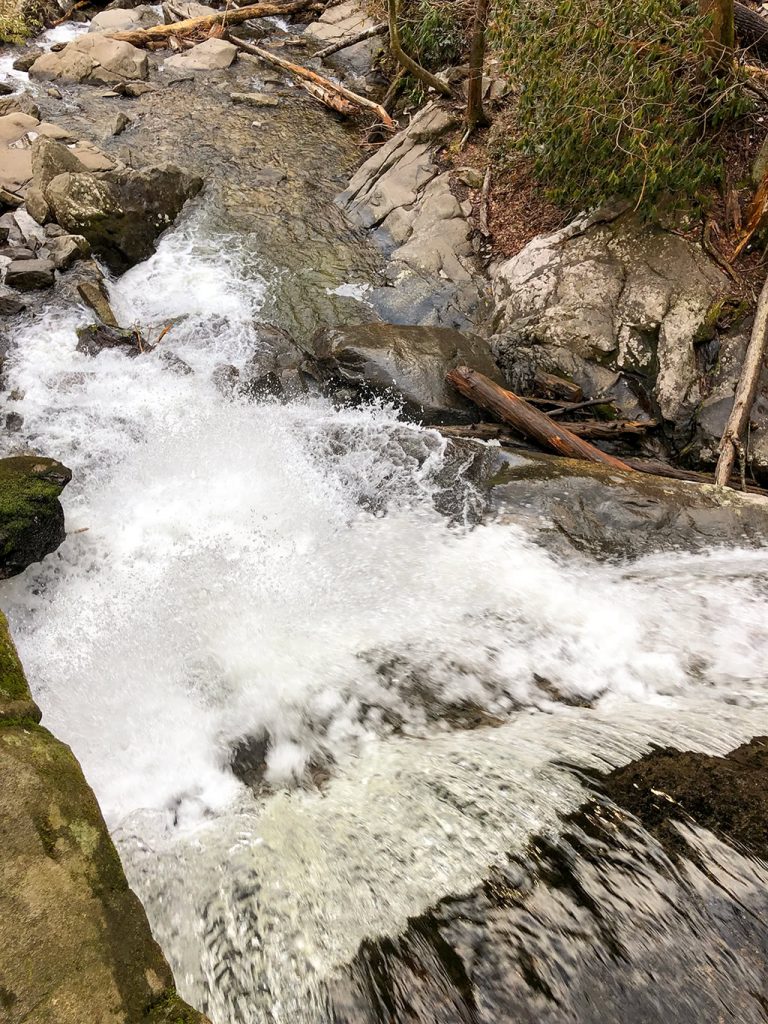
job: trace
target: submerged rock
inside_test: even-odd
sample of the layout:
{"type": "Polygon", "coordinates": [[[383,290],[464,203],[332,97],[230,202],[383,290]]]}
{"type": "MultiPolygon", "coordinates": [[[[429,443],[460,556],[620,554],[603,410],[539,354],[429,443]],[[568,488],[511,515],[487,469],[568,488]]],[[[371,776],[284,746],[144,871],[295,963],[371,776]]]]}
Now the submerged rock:
{"type": "Polygon", "coordinates": [[[426,327],[374,323],[330,328],[316,333],[307,347],[307,368],[332,392],[338,388],[351,389],[361,397],[382,397],[402,404],[404,414],[410,419],[438,424],[475,423],[479,417],[478,409],[447,384],[445,377],[448,371],[461,364],[470,365],[498,382],[502,379],[485,343],[477,337],[448,328],[426,327]]]}
{"type": "Polygon", "coordinates": [[[58,548],[65,538],[64,514],[58,497],[71,478],[71,471],[56,460],[32,455],[0,459],[0,579],[5,579],[22,572],[31,564],[41,560],[58,548]]]}
{"type": "Polygon", "coordinates": [[[187,199],[197,194],[202,187],[202,179],[171,163],[138,170],[124,168],[102,173],[65,173],[53,178],[44,190],[45,197],[57,222],[70,233],[83,236],[114,270],[122,271],[147,258],[154,252],[156,238],[173,223],[187,199]]]}
{"type": "Polygon", "coordinates": [[[39,1021],[73,1024],[97,1020],[108,1024],[205,1024],[206,1019],[177,997],[170,969],[153,938],[143,908],[128,884],[96,801],[71,750],[38,725],[41,715],[31,696],[4,617],[0,613],[0,979],[0,1003],[6,1024],[39,1021]]]}

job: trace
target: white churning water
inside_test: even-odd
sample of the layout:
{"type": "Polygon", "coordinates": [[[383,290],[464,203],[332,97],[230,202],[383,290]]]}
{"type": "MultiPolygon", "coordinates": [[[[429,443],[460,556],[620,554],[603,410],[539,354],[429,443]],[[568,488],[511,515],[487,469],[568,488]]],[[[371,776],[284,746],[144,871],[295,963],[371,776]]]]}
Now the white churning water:
{"type": "Polygon", "coordinates": [[[76,351],[75,326],[89,319],[84,309],[53,309],[19,329],[6,375],[24,422],[21,441],[70,465],[75,477],[63,496],[70,536],[58,553],[3,587],[2,595],[46,725],[72,746],[99,800],[185,996],[207,1008],[216,1022],[324,1019],[320,984],[366,934],[390,931],[431,900],[474,884],[491,861],[582,799],[580,785],[557,762],[612,764],[628,760],[654,739],[721,751],[768,727],[768,553],[749,551],[655,557],[626,567],[555,559],[519,529],[495,523],[467,529],[442,519],[431,502],[446,443],[433,432],[411,428],[405,449],[395,410],[382,407],[338,411],[319,399],[285,406],[233,403],[210,382],[216,363],[242,364],[252,351],[264,281],[239,275],[237,239],[202,238],[194,217],[162,241],[158,254],[113,285],[112,300],[121,322],[159,330],[179,318],[156,352],[132,359],[112,350],[92,359],[76,351]],[[236,779],[228,765],[234,743],[267,732],[271,740],[265,772],[273,795],[257,798],[236,779]],[[467,732],[429,721],[425,711],[470,703],[505,724],[467,732]],[[535,683],[542,676],[568,697],[599,698],[594,710],[550,703],[535,683]],[[323,791],[291,788],[312,762],[333,766],[323,791]],[[166,346],[195,371],[176,374],[157,354],[166,346]]]}

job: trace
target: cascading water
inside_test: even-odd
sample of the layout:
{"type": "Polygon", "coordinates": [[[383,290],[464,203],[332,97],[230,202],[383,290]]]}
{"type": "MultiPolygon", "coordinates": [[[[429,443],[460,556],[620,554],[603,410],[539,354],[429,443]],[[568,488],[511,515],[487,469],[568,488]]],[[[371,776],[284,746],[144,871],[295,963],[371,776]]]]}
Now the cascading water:
{"type": "Polygon", "coordinates": [[[55,308],[18,326],[5,375],[24,424],[19,442],[55,456],[73,468],[73,482],[64,495],[69,538],[57,553],[3,588],[3,600],[47,726],[74,747],[185,997],[208,1011],[215,1023],[328,1020],[327,984],[368,936],[397,934],[408,918],[448,893],[467,891],[505,852],[523,849],[531,833],[556,833],[559,814],[581,804],[586,790],[565,764],[604,767],[627,761],[655,741],[722,752],[768,727],[768,553],[747,550],[651,558],[623,566],[554,558],[518,527],[447,520],[434,506],[446,443],[436,432],[406,426],[389,406],[337,410],[324,401],[250,404],[225,397],[211,380],[217,363],[243,364],[257,342],[253,324],[270,285],[242,257],[239,238],[212,235],[200,211],[163,239],[157,254],[112,285],[111,298],[121,322],[171,330],[156,351],[132,358],[111,350],[92,359],[76,351],[75,327],[88,319],[82,308],[55,308]],[[251,740],[264,749],[263,788],[255,793],[238,780],[230,763],[239,744],[251,740]],[[494,727],[460,731],[454,712],[477,708],[494,727]],[[536,682],[543,676],[561,694],[594,706],[570,707],[546,695],[536,682]],[[189,373],[161,358],[167,348],[188,365],[189,373]]]}

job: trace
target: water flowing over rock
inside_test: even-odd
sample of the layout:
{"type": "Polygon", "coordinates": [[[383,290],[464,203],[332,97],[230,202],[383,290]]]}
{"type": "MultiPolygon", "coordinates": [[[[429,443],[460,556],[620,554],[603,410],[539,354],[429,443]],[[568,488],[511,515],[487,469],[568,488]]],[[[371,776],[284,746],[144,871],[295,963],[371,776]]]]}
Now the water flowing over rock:
{"type": "Polygon", "coordinates": [[[172,164],[165,164],[140,170],[125,168],[102,174],[69,172],[53,178],[43,192],[56,221],[70,233],[84,236],[92,246],[115,270],[123,270],[153,254],[155,239],[174,221],[186,201],[200,191],[203,180],[172,164]]]}
{"type": "Polygon", "coordinates": [[[64,514],[58,499],[61,492],[71,478],[71,470],[52,459],[35,456],[17,456],[0,460],[0,580],[17,574],[55,550],[65,539],[64,514]]]}
{"type": "Polygon", "coordinates": [[[402,404],[405,416],[430,423],[475,423],[479,417],[478,409],[454,391],[445,380],[446,373],[458,365],[469,364],[499,382],[501,378],[484,342],[478,338],[447,328],[425,327],[403,327],[391,324],[368,324],[330,329],[319,332],[308,345],[309,367],[331,389],[350,389],[359,397],[382,397],[402,404]]]}
{"type": "Polygon", "coordinates": [[[4,616],[0,613],[0,924],[0,998],[6,1024],[36,1020],[72,1024],[98,1020],[107,1024],[205,1024],[205,1018],[191,1009],[176,995],[171,971],[151,934],[144,910],[128,884],[95,799],[71,750],[38,725],[42,714],[32,698],[4,616]]]}

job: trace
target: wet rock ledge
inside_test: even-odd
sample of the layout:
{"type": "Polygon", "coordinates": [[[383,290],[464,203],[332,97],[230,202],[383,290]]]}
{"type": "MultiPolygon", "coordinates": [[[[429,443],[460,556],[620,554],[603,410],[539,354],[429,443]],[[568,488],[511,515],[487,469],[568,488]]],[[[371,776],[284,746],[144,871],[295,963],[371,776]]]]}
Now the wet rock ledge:
{"type": "Polygon", "coordinates": [[[41,713],[32,698],[4,616],[0,612],[0,896],[0,1019],[9,1024],[82,1024],[86,1021],[108,1024],[206,1024],[207,1019],[183,1002],[175,991],[172,973],[151,933],[143,907],[129,887],[94,796],[69,748],[39,725],[41,713]]]}

